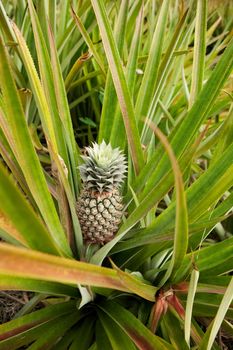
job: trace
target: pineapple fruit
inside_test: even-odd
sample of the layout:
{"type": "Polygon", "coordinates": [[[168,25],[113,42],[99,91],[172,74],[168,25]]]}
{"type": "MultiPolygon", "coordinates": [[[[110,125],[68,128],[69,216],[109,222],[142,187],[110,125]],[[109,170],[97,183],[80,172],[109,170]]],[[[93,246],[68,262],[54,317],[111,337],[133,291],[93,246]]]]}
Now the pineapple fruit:
{"type": "Polygon", "coordinates": [[[83,183],[83,189],[77,204],[77,213],[85,243],[89,243],[105,244],[113,238],[118,228],[122,215],[123,206],[120,191],[120,187],[123,181],[127,167],[125,157],[119,149],[120,148],[112,149],[111,144],[106,144],[104,140],[100,145],[93,143],[93,147],[86,147],[86,156],[82,156],[84,164],[79,167],[81,176],[83,183]]]}

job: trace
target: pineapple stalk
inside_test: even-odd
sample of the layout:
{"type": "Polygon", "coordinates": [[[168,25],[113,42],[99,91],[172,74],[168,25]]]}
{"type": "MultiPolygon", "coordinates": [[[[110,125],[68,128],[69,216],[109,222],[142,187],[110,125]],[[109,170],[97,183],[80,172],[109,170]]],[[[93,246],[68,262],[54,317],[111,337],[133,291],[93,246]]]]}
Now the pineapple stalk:
{"type": "Polygon", "coordinates": [[[104,140],[100,145],[93,143],[93,147],[86,147],[86,156],[82,156],[84,164],[79,167],[81,176],[83,183],[83,189],[77,204],[77,213],[81,227],[85,243],[95,243],[104,244],[111,240],[116,232],[121,221],[123,205],[122,202],[122,197],[120,193],[120,187],[124,179],[127,168],[125,157],[118,148],[112,149],[111,144],[106,144],[104,140]]]}

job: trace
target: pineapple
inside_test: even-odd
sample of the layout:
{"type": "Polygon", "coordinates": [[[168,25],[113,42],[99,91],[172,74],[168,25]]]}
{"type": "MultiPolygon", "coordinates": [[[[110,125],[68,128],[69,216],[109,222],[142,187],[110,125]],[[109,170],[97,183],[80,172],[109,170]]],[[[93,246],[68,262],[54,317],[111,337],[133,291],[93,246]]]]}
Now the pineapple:
{"type": "Polygon", "coordinates": [[[83,183],[83,189],[80,197],[77,203],[77,212],[85,243],[94,243],[105,244],[113,238],[118,228],[122,215],[123,204],[119,189],[123,181],[127,167],[125,157],[119,149],[120,148],[112,149],[111,144],[106,144],[104,140],[100,145],[93,143],[93,147],[86,147],[86,156],[82,156],[84,164],[79,167],[81,176],[83,183]]]}

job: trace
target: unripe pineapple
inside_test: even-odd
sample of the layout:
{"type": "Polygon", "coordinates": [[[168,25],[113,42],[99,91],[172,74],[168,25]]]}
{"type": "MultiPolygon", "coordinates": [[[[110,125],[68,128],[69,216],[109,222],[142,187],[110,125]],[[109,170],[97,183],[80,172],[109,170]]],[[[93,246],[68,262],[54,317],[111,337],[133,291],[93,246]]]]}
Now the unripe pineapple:
{"type": "Polygon", "coordinates": [[[80,197],[77,203],[77,212],[84,239],[86,243],[97,243],[104,244],[112,239],[117,230],[121,220],[123,207],[122,202],[122,198],[119,191],[120,186],[123,181],[127,167],[125,157],[118,148],[114,149],[103,141],[100,145],[93,143],[93,147],[86,147],[86,156],[82,156],[85,163],[79,167],[81,176],[83,183],[83,189],[80,197]]]}

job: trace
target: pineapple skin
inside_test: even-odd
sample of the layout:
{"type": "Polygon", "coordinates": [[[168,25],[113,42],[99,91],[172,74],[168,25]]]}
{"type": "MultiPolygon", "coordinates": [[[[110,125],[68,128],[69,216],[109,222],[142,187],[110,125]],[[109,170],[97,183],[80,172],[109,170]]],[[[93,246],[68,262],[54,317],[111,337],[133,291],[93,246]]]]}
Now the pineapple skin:
{"type": "Polygon", "coordinates": [[[89,244],[94,243],[98,243],[102,245],[112,240],[116,232],[121,221],[123,205],[122,202],[122,198],[118,189],[114,189],[110,192],[102,192],[102,193],[91,191],[84,187],[84,188],[77,203],[77,213],[79,220],[83,236],[85,243],[89,244]]]}

